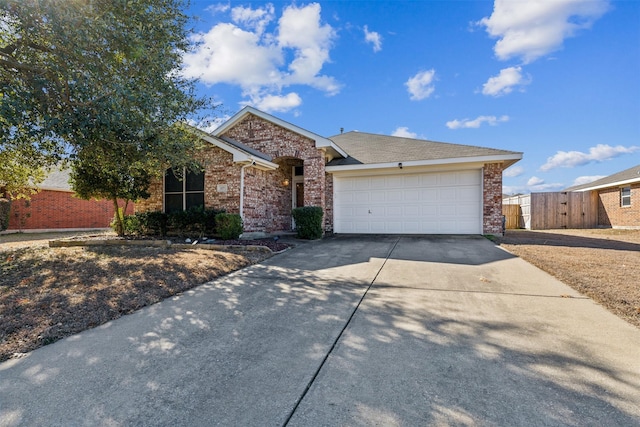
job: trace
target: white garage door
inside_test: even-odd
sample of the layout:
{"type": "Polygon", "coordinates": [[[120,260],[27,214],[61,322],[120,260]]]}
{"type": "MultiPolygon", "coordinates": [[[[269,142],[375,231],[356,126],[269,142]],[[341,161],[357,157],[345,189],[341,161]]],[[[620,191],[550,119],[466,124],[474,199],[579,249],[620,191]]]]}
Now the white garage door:
{"type": "Polygon", "coordinates": [[[336,233],[407,234],[481,234],[482,208],[481,170],[472,170],[445,172],[347,177],[334,177],[334,229],[336,233]]]}

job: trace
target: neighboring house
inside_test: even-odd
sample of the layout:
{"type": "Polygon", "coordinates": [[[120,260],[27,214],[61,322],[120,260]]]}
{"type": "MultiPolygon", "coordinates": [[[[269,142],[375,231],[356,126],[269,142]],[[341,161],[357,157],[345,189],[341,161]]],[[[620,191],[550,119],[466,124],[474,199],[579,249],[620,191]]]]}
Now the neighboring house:
{"type": "Polygon", "coordinates": [[[576,192],[591,192],[597,194],[598,206],[598,226],[604,227],[623,228],[640,228],[640,164],[628,169],[584,185],[570,187],[565,191],[576,192]]]}
{"type": "Polygon", "coordinates": [[[326,138],[251,107],[245,107],[211,134],[193,130],[207,144],[198,159],[205,170],[201,173],[189,173],[183,181],[179,180],[168,170],[164,180],[151,185],[152,198],[135,203],[137,211],[168,211],[202,205],[242,215],[246,233],[271,233],[291,230],[294,226],[291,214],[292,208],[303,206],[320,206],[324,211],[324,227],[326,232],[383,234],[502,234],[502,171],[522,158],[522,153],[495,149],[354,132],[350,132],[326,138]]]}
{"type": "MultiPolygon", "coordinates": [[[[83,200],[76,197],[69,183],[69,170],[54,170],[50,172],[42,183],[38,185],[38,193],[31,195],[29,200],[22,199],[12,200],[11,205],[8,232],[14,231],[42,231],[47,230],[59,231],[108,228],[114,216],[114,209],[112,201],[106,200],[83,200]]],[[[129,203],[127,213],[133,213],[133,203],[129,203]]]]}

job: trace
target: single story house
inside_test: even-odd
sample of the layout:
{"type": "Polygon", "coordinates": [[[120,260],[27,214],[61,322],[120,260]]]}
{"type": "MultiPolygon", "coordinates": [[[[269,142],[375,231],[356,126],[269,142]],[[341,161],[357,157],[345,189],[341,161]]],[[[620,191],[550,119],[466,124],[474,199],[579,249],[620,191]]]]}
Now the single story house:
{"type": "MultiPolygon", "coordinates": [[[[70,174],[68,169],[53,169],[48,174],[44,181],[38,185],[38,192],[27,199],[12,200],[9,215],[9,225],[6,232],[29,231],[73,231],[87,229],[97,229],[108,228],[114,216],[114,209],[112,201],[106,200],[85,200],[76,198],[69,182],[70,174]]],[[[127,213],[133,214],[133,203],[129,203],[127,213]]]]}
{"type": "Polygon", "coordinates": [[[624,228],[640,228],[640,164],[630,168],[595,181],[590,183],[568,188],[564,191],[579,192],[589,192],[597,194],[598,206],[597,225],[601,227],[624,228]]]}
{"type": "Polygon", "coordinates": [[[522,158],[522,153],[497,149],[353,132],[342,133],[332,137],[324,137],[251,107],[245,107],[210,134],[194,130],[207,144],[198,159],[205,170],[201,173],[187,173],[184,180],[179,180],[167,170],[164,179],[151,185],[151,198],[136,202],[136,211],[168,211],[202,205],[242,215],[245,233],[270,233],[293,230],[291,208],[303,206],[320,206],[324,212],[324,227],[326,232],[380,234],[501,234],[503,225],[502,208],[502,171],[522,158]]]}

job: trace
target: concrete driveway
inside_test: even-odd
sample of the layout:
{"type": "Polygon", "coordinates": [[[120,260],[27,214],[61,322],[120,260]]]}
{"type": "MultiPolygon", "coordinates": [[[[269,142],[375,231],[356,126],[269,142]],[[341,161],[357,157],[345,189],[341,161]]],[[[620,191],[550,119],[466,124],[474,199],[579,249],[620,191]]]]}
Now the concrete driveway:
{"type": "Polygon", "coordinates": [[[481,237],[357,237],[343,236],[310,243],[103,326],[34,351],[26,357],[0,364],[0,426],[119,426],[142,425],[193,426],[439,425],[578,426],[640,426],[640,331],[531,265],[509,255],[481,237]]]}

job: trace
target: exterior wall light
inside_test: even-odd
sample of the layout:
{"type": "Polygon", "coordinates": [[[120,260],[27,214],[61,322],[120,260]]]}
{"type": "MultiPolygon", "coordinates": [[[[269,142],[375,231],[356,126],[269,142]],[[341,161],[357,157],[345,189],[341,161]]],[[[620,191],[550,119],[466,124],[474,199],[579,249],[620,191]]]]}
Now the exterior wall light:
{"type": "Polygon", "coordinates": [[[286,178],[282,181],[282,185],[285,187],[288,187],[290,182],[288,178],[286,178]]]}

